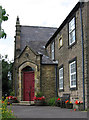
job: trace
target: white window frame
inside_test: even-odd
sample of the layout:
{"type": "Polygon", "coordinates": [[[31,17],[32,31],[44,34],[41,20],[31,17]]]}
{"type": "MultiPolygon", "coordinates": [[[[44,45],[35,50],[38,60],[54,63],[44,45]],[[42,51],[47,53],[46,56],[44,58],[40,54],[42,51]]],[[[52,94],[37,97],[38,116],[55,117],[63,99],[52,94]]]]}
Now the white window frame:
{"type": "Polygon", "coordinates": [[[75,17],[73,18],[72,19],[69,23],[69,45],[73,45],[71,44],[75,43],[75,38],[76,40],[75,35],[75,17]]]}
{"type": "Polygon", "coordinates": [[[76,79],[76,71],[77,73],[76,68],[76,60],[74,61],[69,64],[70,74],[70,88],[76,88],[76,83],[75,85],[71,85],[71,81],[72,81],[74,80],[71,80],[71,78],[74,74],[75,76],[75,80],[74,81],[78,81],[76,79]],[[72,72],[71,74],[71,65],[72,65],[75,64],[75,72],[72,72]]]}
{"type": "Polygon", "coordinates": [[[63,67],[62,67],[59,69],[59,90],[63,90],[63,78],[64,80],[63,73],[63,67]],[[60,72],[62,71],[62,76],[60,76],[60,72]],[[62,85],[62,87],[60,87],[61,83],[62,85]]]}
{"type": "Polygon", "coordinates": [[[58,40],[58,48],[61,48],[63,45],[63,40],[62,35],[58,40]]]}
{"type": "Polygon", "coordinates": [[[54,42],[52,42],[51,47],[51,57],[53,61],[54,59],[54,42]]]}

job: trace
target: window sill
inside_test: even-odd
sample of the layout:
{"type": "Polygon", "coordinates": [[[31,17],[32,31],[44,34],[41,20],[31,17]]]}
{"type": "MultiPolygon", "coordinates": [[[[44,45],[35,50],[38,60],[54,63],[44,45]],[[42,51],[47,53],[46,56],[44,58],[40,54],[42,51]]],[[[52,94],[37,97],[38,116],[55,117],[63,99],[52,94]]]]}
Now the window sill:
{"type": "Polygon", "coordinates": [[[73,87],[69,89],[72,91],[77,90],[77,87],[73,87]]]}
{"type": "Polygon", "coordinates": [[[59,89],[59,92],[64,92],[64,89],[59,89]]]}
{"type": "Polygon", "coordinates": [[[60,50],[63,46],[63,45],[58,48],[60,50]]]}
{"type": "Polygon", "coordinates": [[[76,40],[75,42],[68,46],[68,49],[72,48],[76,43],[76,40]]]}

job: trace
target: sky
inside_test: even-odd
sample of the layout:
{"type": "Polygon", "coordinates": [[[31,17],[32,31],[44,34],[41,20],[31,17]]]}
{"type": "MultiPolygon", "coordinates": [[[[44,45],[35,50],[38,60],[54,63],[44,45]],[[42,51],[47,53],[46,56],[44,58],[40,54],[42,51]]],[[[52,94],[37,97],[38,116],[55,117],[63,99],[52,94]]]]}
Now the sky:
{"type": "Polygon", "coordinates": [[[0,54],[4,56],[4,55],[8,55],[10,61],[14,59],[14,45],[15,37],[14,39],[15,33],[15,31],[16,19],[18,15],[20,19],[20,24],[22,25],[33,26],[37,26],[52,27],[56,27],[58,28],[60,26],[67,16],[71,11],[75,5],[76,5],[79,0],[1,0],[0,2],[0,6],[1,4],[2,8],[5,8],[7,14],[9,14],[9,20],[2,23],[2,27],[5,31],[7,34],[7,38],[5,39],[0,39],[0,54]]]}

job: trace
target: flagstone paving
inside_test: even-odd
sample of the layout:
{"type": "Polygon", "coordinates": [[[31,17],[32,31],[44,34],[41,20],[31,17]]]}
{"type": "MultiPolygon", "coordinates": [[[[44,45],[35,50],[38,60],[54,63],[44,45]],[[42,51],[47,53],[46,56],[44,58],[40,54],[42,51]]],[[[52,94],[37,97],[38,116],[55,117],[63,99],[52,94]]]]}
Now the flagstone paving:
{"type": "MultiPolygon", "coordinates": [[[[12,111],[13,111],[15,116],[17,116],[17,118],[87,118],[87,112],[85,111],[75,111],[71,109],[67,109],[63,108],[65,109],[59,107],[55,107],[45,106],[12,106],[12,111]]],[[[10,108],[10,106],[7,107],[10,108]]]]}

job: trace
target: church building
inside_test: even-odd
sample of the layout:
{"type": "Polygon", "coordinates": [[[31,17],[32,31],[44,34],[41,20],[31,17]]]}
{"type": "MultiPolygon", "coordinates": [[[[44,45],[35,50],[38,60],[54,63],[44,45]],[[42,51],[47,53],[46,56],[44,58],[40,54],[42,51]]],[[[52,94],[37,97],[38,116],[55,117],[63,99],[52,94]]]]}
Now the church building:
{"type": "Polygon", "coordinates": [[[58,97],[56,96],[62,97],[64,93],[65,94],[69,94],[70,96],[70,101],[74,103],[76,100],[83,101],[85,109],[89,107],[89,46],[89,13],[89,2],[83,3],[85,2],[78,2],[63,22],[59,27],[59,28],[50,27],[30,26],[26,26],[20,25],[20,21],[18,16],[16,22],[16,29],[15,44],[14,55],[13,76],[13,89],[15,90],[15,94],[21,102],[22,101],[33,101],[34,96],[40,91],[43,92],[43,93],[46,98],[46,100],[48,100],[53,97],[58,97]],[[30,95],[32,97],[29,97],[29,93],[30,95]]]}

